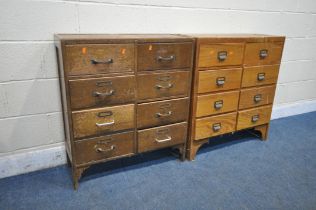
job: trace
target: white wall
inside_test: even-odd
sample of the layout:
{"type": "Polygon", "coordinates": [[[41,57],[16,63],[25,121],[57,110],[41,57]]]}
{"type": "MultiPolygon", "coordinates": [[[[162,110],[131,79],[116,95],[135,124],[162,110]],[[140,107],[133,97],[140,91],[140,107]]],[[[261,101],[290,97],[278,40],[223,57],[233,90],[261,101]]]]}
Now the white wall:
{"type": "Polygon", "coordinates": [[[316,99],[316,0],[175,0],[87,0],[79,1],[45,0],[30,1],[16,0],[0,0],[0,155],[8,155],[22,149],[63,142],[63,134],[60,99],[55,54],[53,46],[53,33],[60,33],[261,33],[287,36],[275,102],[278,105],[296,103],[303,101],[316,99]]]}

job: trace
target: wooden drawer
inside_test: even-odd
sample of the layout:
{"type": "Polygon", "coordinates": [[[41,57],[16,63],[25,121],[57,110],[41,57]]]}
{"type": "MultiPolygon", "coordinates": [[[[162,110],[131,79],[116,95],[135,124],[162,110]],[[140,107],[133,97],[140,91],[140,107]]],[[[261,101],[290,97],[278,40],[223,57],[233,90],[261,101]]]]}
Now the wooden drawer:
{"type": "Polygon", "coordinates": [[[65,54],[66,54],[65,65],[65,69],[68,75],[75,75],[96,74],[100,74],[118,72],[125,72],[134,71],[134,44],[89,44],[83,45],[66,45],[65,54]]]}
{"type": "Polygon", "coordinates": [[[154,99],[161,98],[180,97],[184,97],[188,96],[189,91],[190,77],[190,71],[180,71],[178,72],[163,73],[143,74],[137,76],[137,83],[138,85],[137,90],[138,100],[154,99]]]}
{"type": "Polygon", "coordinates": [[[241,80],[242,70],[241,68],[236,68],[236,69],[214,70],[203,71],[199,71],[198,93],[203,93],[219,91],[235,89],[239,89],[240,87],[241,80]]]}
{"type": "Polygon", "coordinates": [[[220,66],[241,65],[243,60],[243,56],[244,44],[238,43],[230,43],[228,44],[201,44],[200,47],[199,52],[198,67],[203,68],[207,67],[220,66]]]}
{"type": "Polygon", "coordinates": [[[243,76],[242,81],[242,87],[246,87],[257,86],[261,85],[274,84],[277,82],[279,70],[280,65],[267,65],[269,66],[264,66],[248,67],[244,68],[243,76]]]}
{"type": "Polygon", "coordinates": [[[187,138],[187,124],[188,123],[184,122],[183,123],[179,123],[170,125],[157,127],[138,131],[138,152],[143,152],[152,150],[171,146],[185,143],[187,138]]]}
{"type": "Polygon", "coordinates": [[[192,51],[193,47],[192,43],[148,43],[144,44],[137,44],[137,61],[138,71],[157,70],[170,69],[191,68],[192,64],[192,51]]]}
{"type": "Polygon", "coordinates": [[[122,133],[110,135],[94,138],[76,141],[74,146],[76,151],[75,156],[77,164],[83,164],[102,160],[107,159],[112,159],[116,157],[125,156],[134,154],[134,132],[126,132],[122,133]]]}
{"type": "Polygon", "coordinates": [[[237,129],[238,130],[239,130],[252,127],[259,125],[265,124],[269,122],[270,120],[272,109],[272,105],[267,105],[269,106],[264,106],[259,108],[255,108],[238,112],[237,129]]]}
{"type": "Polygon", "coordinates": [[[99,135],[116,131],[129,129],[134,128],[134,107],[133,103],[128,105],[125,105],[93,109],[88,110],[76,111],[72,112],[73,125],[74,137],[79,138],[90,136],[99,135]]]}
{"type": "Polygon", "coordinates": [[[246,44],[245,52],[244,65],[247,66],[268,65],[275,64],[279,64],[281,60],[282,52],[284,43],[282,42],[274,42],[268,43],[270,42],[266,43],[250,43],[246,44]]]}
{"type": "Polygon", "coordinates": [[[197,103],[196,117],[208,116],[211,115],[223,113],[237,110],[238,104],[239,95],[239,91],[230,91],[232,92],[227,92],[198,96],[197,103]]]}
{"type": "Polygon", "coordinates": [[[100,106],[118,104],[122,104],[131,102],[135,100],[135,91],[136,85],[135,76],[123,76],[121,77],[111,77],[113,78],[106,77],[95,79],[90,79],[70,80],[69,82],[71,103],[71,108],[76,109],[100,106]]]}
{"type": "Polygon", "coordinates": [[[271,85],[273,86],[268,86],[264,87],[247,89],[241,90],[240,96],[239,109],[242,109],[254,107],[268,104],[272,104],[274,99],[275,89],[275,85],[271,85]]]}
{"type": "Polygon", "coordinates": [[[188,98],[184,98],[180,99],[166,100],[165,101],[145,103],[137,105],[137,128],[146,128],[163,125],[184,121],[186,121],[188,116],[189,100],[188,98]]]}
{"type": "Polygon", "coordinates": [[[195,123],[195,140],[198,140],[207,138],[223,134],[235,131],[237,113],[228,113],[230,114],[225,114],[217,116],[201,118],[202,119],[197,119],[195,123]]]}

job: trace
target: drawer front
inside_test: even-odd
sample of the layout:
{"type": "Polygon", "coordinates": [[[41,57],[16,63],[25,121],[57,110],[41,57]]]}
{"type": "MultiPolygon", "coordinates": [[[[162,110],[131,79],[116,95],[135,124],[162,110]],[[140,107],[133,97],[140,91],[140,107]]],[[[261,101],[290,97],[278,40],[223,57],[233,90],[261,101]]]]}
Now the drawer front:
{"type": "Polygon", "coordinates": [[[84,140],[76,141],[74,146],[76,151],[75,156],[77,164],[83,164],[96,161],[123,156],[134,154],[134,132],[127,132],[123,133],[110,135],[94,138],[84,140]]]}
{"type": "Polygon", "coordinates": [[[229,114],[224,114],[222,115],[197,119],[195,125],[195,140],[198,140],[207,138],[223,134],[235,131],[237,113],[231,113],[229,114]]]}
{"type": "Polygon", "coordinates": [[[242,87],[248,87],[257,86],[261,85],[274,84],[277,82],[279,70],[280,65],[271,65],[267,66],[263,66],[249,67],[244,68],[243,76],[242,81],[242,87]]]}
{"type": "Polygon", "coordinates": [[[244,44],[201,44],[200,47],[199,52],[198,67],[202,68],[207,67],[218,66],[239,65],[241,65],[243,60],[243,56],[244,44]]]}
{"type": "Polygon", "coordinates": [[[137,86],[138,92],[137,90],[138,99],[141,100],[161,98],[180,97],[184,97],[188,96],[190,80],[190,72],[186,71],[180,72],[165,73],[151,74],[145,74],[137,76],[137,86]]]}
{"type": "Polygon", "coordinates": [[[184,122],[183,123],[179,123],[170,125],[157,127],[138,131],[138,152],[143,152],[157,149],[185,143],[187,138],[187,124],[188,123],[184,122]]]}
{"type": "Polygon", "coordinates": [[[145,103],[137,105],[137,128],[147,128],[157,126],[186,121],[188,116],[189,98],[183,98],[181,99],[167,100],[159,102],[155,102],[145,103]]]}
{"type": "Polygon", "coordinates": [[[126,76],[122,77],[118,77],[108,78],[107,77],[95,79],[90,79],[70,80],[69,82],[71,103],[71,107],[74,109],[102,106],[106,105],[119,104],[124,104],[131,102],[135,100],[135,76],[126,76]]]}
{"type": "Polygon", "coordinates": [[[250,43],[246,44],[244,63],[245,66],[268,65],[275,64],[279,64],[281,60],[282,53],[283,47],[284,42],[278,42],[274,43],[250,43]]]}
{"type": "Polygon", "coordinates": [[[265,124],[269,122],[270,120],[272,108],[272,105],[268,105],[263,107],[257,108],[241,111],[238,112],[238,119],[237,126],[237,130],[239,130],[252,127],[259,125],[265,124]]]}
{"type": "Polygon", "coordinates": [[[192,55],[193,43],[157,43],[155,44],[151,43],[146,44],[137,44],[137,55],[138,59],[137,60],[138,71],[158,70],[169,69],[191,68],[192,64],[192,55]]]}
{"type": "Polygon", "coordinates": [[[212,94],[200,96],[198,96],[197,103],[196,117],[208,116],[211,115],[223,113],[237,110],[238,104],[239,95],[239,91],[232,91],[230,92],[212,94]]]}
{"type": "Polygon", "coordinates": [[[203,93],[219,91],[235,89],[239,89],[241,81],[242,69],[238,68],[237,69],[217,70],[203,71],[199,71],[199,74],[198,93],[203,93]]]}
{"type": "Polygon", "coordinates": [[[129,72],[134,71],[134,44],[91,44],[87,45],[67,45],[65,50],[66,58],[65,68],[69,76],[70,75],[76,75],[97,74],[101,74],[119,72],[129,72]]]}
{"type": "Polygon", "coordinates": [[[268,86],[264,87],[247,89],[241,90],[240,96],[239,109],[242,109],[254,107],[268,104],[272,104],[274,99],[275,91],[275,85],[271,85],[273,86],[268,86]]]}
{"type": "Polygon", "coordinates": [[[87,110],[77,111],[72,112],[73,125],[74,137],[76,138],[80,138],[89,136],[100,135],[116,131],[129,129],[134,128],[134,107],[134,104],[125,105],[110,107],[87,110]]]}

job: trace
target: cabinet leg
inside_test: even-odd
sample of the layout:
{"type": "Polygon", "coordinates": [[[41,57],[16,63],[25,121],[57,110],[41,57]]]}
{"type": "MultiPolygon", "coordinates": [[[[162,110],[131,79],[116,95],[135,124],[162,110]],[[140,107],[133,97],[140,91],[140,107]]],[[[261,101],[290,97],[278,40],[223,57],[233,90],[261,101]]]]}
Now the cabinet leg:
{"type": "Polygon", "coordinates": [[[190,142],[189,152],[188,150],[187,154],[187,159],[191,161],[194,160],[197,152],[202,145],[208,142],[208,139],[203,139],[205,140],[198,141],[194,141],[190,142]]]}
{"type": "Polygon", "coordinates": [[[184,145],[180,147],[179,148],[179,154],[180,152],[179,157],[180,155],[180,160],[183,161],[185,160],[185,157],[186,153],[185,155],[186,149],[185,145],[184,145]]]}
{"type": "Polygon", "coordinates": [[[185,144],[177,146],[176,146],[172,148],[172,155],[176,157],[179,157],[181,161],[184,161],[185,159],[185,144]]]}
{"type": "Polygon", "coordinates": [[[81,177],[84,171],[90,167],[88,165],[87,167],[83,167],[79,168],[73,167],[72,171],[73,173],[73,186],[75,190],[77,190],[79,186],[79,180],[81,177]]]}
{"type": "Polygon", "coordinates": [[[254,131],[259,131],[261,134],[260,138],[262,139],[260,140],[267,140],[269,127],[269,124],[263,124],[265,125],[261,125],[254,127],[254,131]]]}
{"type": "Polygon", "coordinates": [[[73,165],[72,164],[68,155],[69,154],[66,154],[67,161],[67,165],[69,168],[73,165]]]}

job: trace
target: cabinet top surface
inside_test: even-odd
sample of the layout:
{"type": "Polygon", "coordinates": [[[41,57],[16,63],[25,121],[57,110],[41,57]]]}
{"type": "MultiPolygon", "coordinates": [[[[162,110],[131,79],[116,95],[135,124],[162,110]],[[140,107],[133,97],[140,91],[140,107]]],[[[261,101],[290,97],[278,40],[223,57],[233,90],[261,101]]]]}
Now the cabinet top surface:
{"type": "Polygon", "coordinates": [[[205,41],[208,42],[231,42],[229,41],[236,42],[265,42],[269,41],[276,42],[284,42],[285,38],[284,36],[275,35],[257,34],[187,34],[187,36],[193,37],[203,42],[205,41]]]}
{"type": "Polygon", "coordinates": [[[199,40],[206,41],[238,41],[236,42],[247,41],[261,42],[268,41],[284,41],[285,37],[283,36],[272,35],[256,34],[56,34],[55,37],[56,40],[63,41],[67,43],[104,42],[109,42],[110,39],[112,42],[119,41],[133,41],[137,40],[141,42],[151,41],[153,42],[162,40],[169,41],[191,41],[195,38],[199,40]]]}
{"type": "Polygon", "coordinates": [[[98,41],[107,40],[111,40],[115,41],[115,40],[119,41],[123,40],[132,41],[136,40],[145,41],[152,41],[164,39],[167,40],[175,40],[188,41],[192,41],[192,37],[187,36],[183,35],[173,34],[55,34],[55,39],[63,41],[79,41],[100,40],[98,41]]]}

